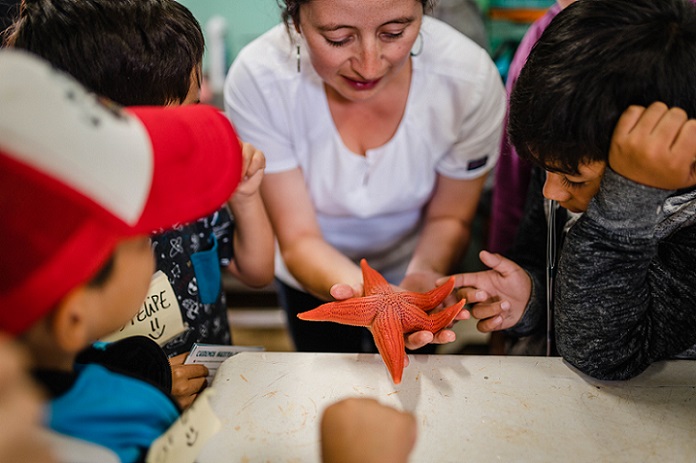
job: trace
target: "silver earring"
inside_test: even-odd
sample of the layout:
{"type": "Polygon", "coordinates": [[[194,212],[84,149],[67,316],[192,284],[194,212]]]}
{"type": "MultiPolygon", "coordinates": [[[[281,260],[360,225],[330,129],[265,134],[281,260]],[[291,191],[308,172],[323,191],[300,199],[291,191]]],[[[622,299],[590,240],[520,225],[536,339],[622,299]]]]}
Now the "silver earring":
{"type": "MultiPolygon", "coordinates": [[[[423,50],[424,43],[423,36],[421,31],[419,31],[417,40],[418,42],[418,46],[417,51],[411,50],[410,54],[413,58],[421,54],[423,50]]],[[[415,47],[415,42],[414,44],[414,49],[415,47]]]]}
{"type": "Polygon", "coordinates": [[[297,68],[297,73],[300,73],[301,69],[300,49],[300,47],[299,43],[296,47],[297,68]]]}

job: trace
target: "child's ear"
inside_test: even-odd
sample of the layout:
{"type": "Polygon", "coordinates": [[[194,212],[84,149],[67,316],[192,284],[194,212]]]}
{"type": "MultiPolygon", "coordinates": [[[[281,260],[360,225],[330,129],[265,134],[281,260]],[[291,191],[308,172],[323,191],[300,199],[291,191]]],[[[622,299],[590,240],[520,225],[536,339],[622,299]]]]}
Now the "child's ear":
{"type": "Polygon", "coordinates": [[[91,341],[90,331],[91,321],[90,316],[92,311],[94,311],[94,305],[90,297],[90,290],[85,286],[81,286],[72,290],[59,304],[52,317],[51,322],[50,329],[56,342],[61,349],[67,352],[76,353],[88,346],[91,341]]]}

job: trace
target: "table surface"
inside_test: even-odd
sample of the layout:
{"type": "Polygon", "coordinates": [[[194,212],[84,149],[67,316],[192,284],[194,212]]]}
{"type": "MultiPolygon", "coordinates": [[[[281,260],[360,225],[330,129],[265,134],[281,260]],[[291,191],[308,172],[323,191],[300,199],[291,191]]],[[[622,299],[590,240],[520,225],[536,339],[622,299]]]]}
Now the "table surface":
{"type": "Polygon", "coordinates": [[[222,429],[205,446],[197,463],[264,462],[310,463],[320,461],[319,424],[322,412],[329,404],[346,397],[371,397],[402,410],[414,412],[418,422],[418,438],[410,462],[481,462],[580,461],[587,462],[696,461],[696,362],[685,360],[659,362],[635,379],[623,382],[601,382],[583,375],[559,358],[449,355],[411,355],[401,385],[393,384],[380,357],[375,354],[350,354],[243,352],[225,361],[218,371],[214,381],[213,409],[222,421],[222,429]]]}

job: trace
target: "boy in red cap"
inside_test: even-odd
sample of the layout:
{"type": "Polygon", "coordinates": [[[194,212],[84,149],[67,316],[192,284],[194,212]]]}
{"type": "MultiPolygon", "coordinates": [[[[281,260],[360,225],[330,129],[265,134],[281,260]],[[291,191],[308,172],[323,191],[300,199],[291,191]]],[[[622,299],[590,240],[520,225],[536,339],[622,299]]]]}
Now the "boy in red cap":
{"type": "MultiPolygon", "coordinates": [[[[199,99],[204,39],[199,23],[188,9],[174,0],[142,0],[135,2],[124,0],[36,0],[24,3],[6,41],[6,45],[27,50],[38,55],[74,77],[88,89],[123,106],[195,104],[199,99]]],[[[146,305],[137,316],[141,323],[127,325],[143,327],[143,331],[136,331],[156,341],[170,358],[172,393],[182,407],[188,407],[206,384],[207,368],[199,364],[182,364],[194,343],[232,344],[227,305],[221,271],[228,272],[244,284],[254,287],[261,287],[271,283],[273,276],[273,232],[260,196],[259,187],[264,174],[265,156],[251,145],[244,143],[244,179],[232,197],[213,212],[151,235],[157,271],[146,305]],[[150,303],[166,299],[166,304],[150,303]]],[[[103,364],[124,364],[129,359],[141,369],[148,370],[141,355],[123,345],[110,345],[106,351],[96,352],[92,349],[84,354],[103,364]]],[[[178,188],[178,182],[171,181],[171,189],[178,188]]],[[[125,331],[118,336],[129,336],[134,333],[125,331]]]]}
{"type": "Polygon", "coordinates": [[[69,77],[23,52],[5,50],[0,53],[0,198],[0,245],[3,249],[0,271],[0,330],[12,334],[27,348],[44,384],[51,389],[49,425],[55,431],[102,445],[117,453],[122,462],[140,461],[151,442],[166,430],[179,415],[179,407],[166,392],[145,381],[110,371],[100,365],[74,363],[78,352],[125,323],[140,309],[155,265],[148,237],[152,230],[191,220],[212,212],[228,199],[241,179],[242,151],[234,129],[217,109],[202,105],[177,108],[138,107],[127,110],[103,104],[69,77]]]}

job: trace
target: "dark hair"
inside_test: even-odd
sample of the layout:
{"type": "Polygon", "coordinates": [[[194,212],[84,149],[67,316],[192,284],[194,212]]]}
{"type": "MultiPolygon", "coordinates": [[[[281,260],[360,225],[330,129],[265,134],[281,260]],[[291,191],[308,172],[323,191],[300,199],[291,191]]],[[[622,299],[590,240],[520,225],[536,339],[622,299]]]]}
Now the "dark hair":
{"type": "MultiPolygon", "coordinates": [[[[277,2],[282,11],[282,19],[289,31],[291,27],[291,24],[299,24],[299,14],[301,5],[308,3],[313,0],[277,0],[277,2]]],[[[437,0],[413,0],[418,1],[423,5],[424,12],[431,11],[437,0]]]]}
{"type": "Polygon", "coordinates": [[[161,105],[184,100],[190,89],[192,70],[198,74],[204,50],[204,38],[199,24],[189,10],[174,0],[24,0],[21,5],[19,18],[8,31],[6,45],[28,50],[40,56],[72,75],[89,89],[122,105],[161,105]]]}
{"type": "Polygon", "coordinates": [[[634,104],[646,106],[656,101],[683,108],[692,119],[696,114],[696,6],[688,0],[579,0],[567,7],[550,24],[533,48],[511,94],[508,132],[511,141],[521,157],[536,163],[549,170],[577,175],[579,163],[607,160],[612,133],[620,115],[629,106],[634,104]]]}

